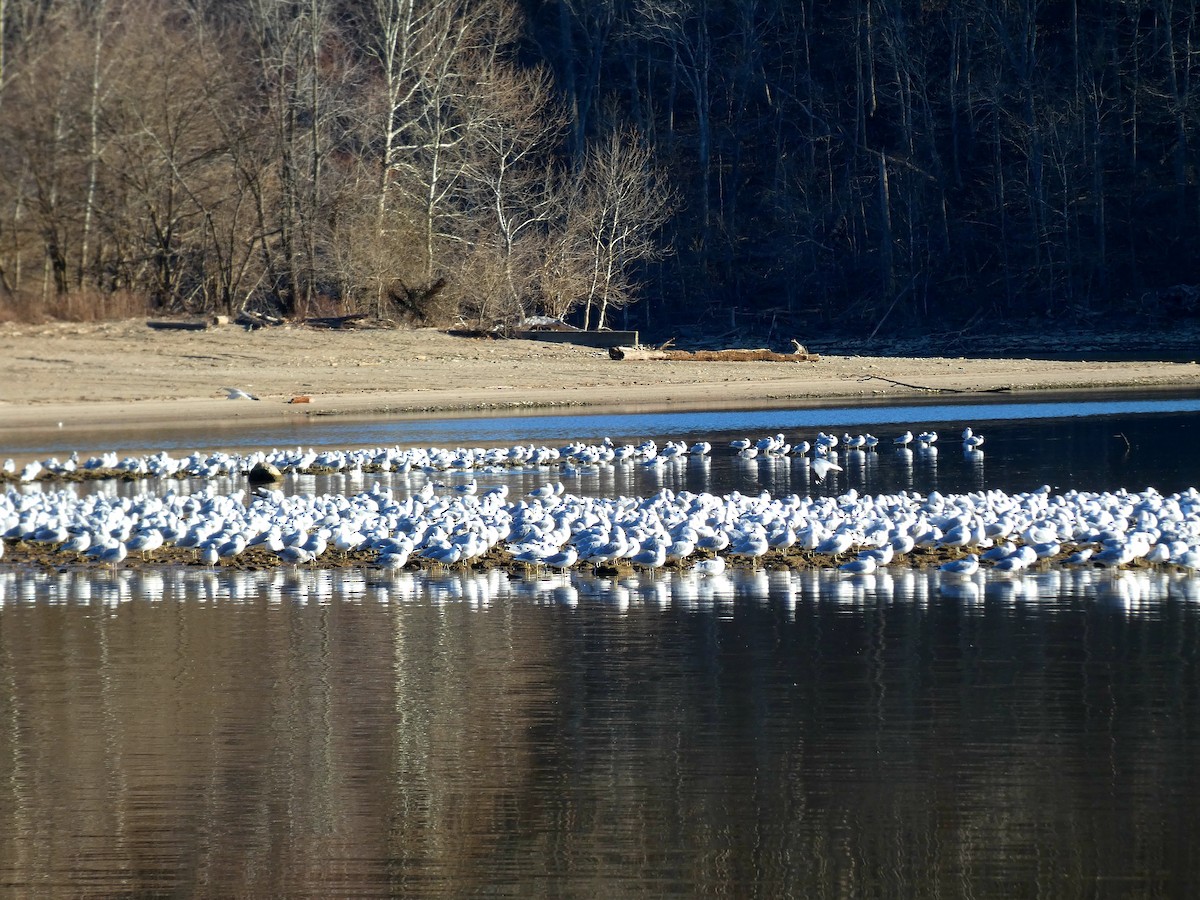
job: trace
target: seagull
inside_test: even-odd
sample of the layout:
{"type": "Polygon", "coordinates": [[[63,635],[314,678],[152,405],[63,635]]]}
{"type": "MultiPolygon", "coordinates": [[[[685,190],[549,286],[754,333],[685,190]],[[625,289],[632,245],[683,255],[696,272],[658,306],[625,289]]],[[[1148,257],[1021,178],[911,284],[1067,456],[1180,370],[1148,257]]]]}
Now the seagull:
{"type": "Polygon", "coordinates": [[[979,562],[977,554],[970,554],[963,558],[950,561],[940,566],[940,570],[947,573],[965,576],[973,575],[979,569],[979,562]]]}
{"type": "Polygon", "coordinates": [[[1013,554],[997,561],[992,569],[993,571],[1004,572],[1017,572],[1023,570],[1029,566],[1029,562],[1021,554],[1013,554]]]}
{"type": "Polygon", "coordinates": [[[692,571],[696,574],[703,577],[709,577],[722,574],[726,568],[726,562],[723,557],[717,556],[711,558],[699,560],[693,567],[692,571]]]}
{"type": "Polygon", "coordinates": [[[879,564],[877,559],[873,556],[863,556],[839,566],[840,571],[847,574],[870,574],[876,571],[879,564]]]}
{"type": "Polygon", "coordinates": [[[536,500],[547,500],[554,497],[563,495],[565,487],[561,481],[553,484],[547,483],[543,484],[528,492],[527,496],[536,500]]]}
{"type": "Polygon", "coordinates": [[[578,560],[578,550],[573,546],[569,545],[559,551],[542,558],[542,564],[549,568],[564,570],[573,567],[578,560]]]}
{"type": "Polygon", "coordinates": [[[631,557],[631,562],[639,566],[654,569],[661,568],[665,563],[667,555],[667,545],[659,541],[642,549],[631,557]]]}
{"type": "Polygon", "coordinates": [[[823,456],[815,456],[811,463],[813,473],[818,482],[823,482],[829,471],[842,471],[842,467],[833,460],[823,456]]]}
{"type": "Polygon", "coordinates": [[[1064,565],[1081,565],[1089,561],[1094,554],[1095,550],[1091,547],[1086,547],[1080,549],[1073,553],[1064,560],[1064,565]]]}
{"type": "MultiPolygon", "coordinates": [[[[91,533],[85,530],[81,530],[76,533],[60,546],[60,551],[82,553],[88,550],[92,542],[92,537],[91,533]]],[[[2,548],[2,541],[0,541],[0,548],[2,548]]],[[[2,550],[0,550],[0,555],[2,555],[2,550]]]]}
{"type": "Polygon", "coordinates": [[[873,558],[879,566],[886,566],[891,563],[896,551],[894,546],[889,542],[880,547],[862,550],[859,554],[859,559],[873,558]]]}
{"type": "Polygon", "coordinates": [[[138,531],[127,543],[127,548],[136,551],[141,551],[142,559],[146,559],[147,555],[163,546],[164,537],[160,530],[151,528],[138,531]]]}
{"type": "Polygon", "coordinates": [[[239,388],[227,387],[223,388],[227,393],[227,399],[234,400],[251,400],[258,401],[260,398],[245,391],[239,388]]]}
{"type": "Polygon", "coordinates": [[[377,565],[384,569],[392,571],[396,571],[403,568],[408,562],[410,551],[409,547],[401,546],[396,548],[379,552],[376,562],[377,565]]]}
{"type": "Polygon", "coordinates": [[[126,558],[128,550],[125,544],[120,541],[110,546],[104,548],[97,554],[97,558],[102,562],[107,563],[115,570],[118,564],[126,558]]]}
{"type": "Polygon", "coordinates": [[[289,545],[282,548],[277,554],[285,563],[296,564],[311,562],[314,558],[312,553],[302,547],[289,545]]]}

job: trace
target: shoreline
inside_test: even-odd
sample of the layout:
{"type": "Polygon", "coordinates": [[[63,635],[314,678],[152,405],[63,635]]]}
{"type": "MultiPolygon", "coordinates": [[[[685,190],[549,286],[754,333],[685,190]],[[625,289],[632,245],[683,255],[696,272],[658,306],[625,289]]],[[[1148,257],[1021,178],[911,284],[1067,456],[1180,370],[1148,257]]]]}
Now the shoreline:
{"type": "MultiPolygon", "coordinates": [[[[195,451],[241,454],[276,444],[348,449],[362,446],[362,441],[329,440],[304,434],[304,425],[333,424],[351,426],[402,425],[403,421],[424,422],[436,419],[570,415],[629,415],[667,413],[749,412],[778,409],[860,408],[864,410],[908,406],[942,406],[1020,403],[1089,402],[1104,400],[1174,398],[1194,392],[1200,397],[1200,382],[1159,384],[1059,385],[1002,392],[966,393],[895,392],[883,395],[806,394],[766,401],[752,396],[732,400],[658,403],[647,401],[618,405],[606,401],[563,403],[523,403],[502,407],[490,405],[401,408],[389,412],[353,404],[337,405],[313,413],[281,413],[267,406],[259,414],[256,403],[239,402],[237,411],[230,412],[231,401],[189,400],[87,404],[57,404],[12,411],[0,404],[0,459],[13,459],[18,466],[75,451],[84,456],[115,449],[124,454],[149,454],[163,450],[177,457],[195,451]],[[272,437],[249,443],[244,438],[258,430],[284,429],[298,427],[290,442],[272,437]]],[[[458,439],[448,443],[485,447],[507,445],[513,441],[482,438],[475,440],[458,439]]],[[[387,440],[383,445],[429,446],[428,440],[387,440]]],[[[534,443],[554,443],[574,439],[566,435],[561,438],[529,438],[534,443]]]]}
{"type": "MultiPolygon", "coordinates": [[[[247,428],[326,419],[410,418],[498,414],[741,409],[901,400],[992,401],[999,397],[1027,400],[1063,392],[1082,397],[1099,392],[1200,390],[1200,366],[1193,362],[1052,360],[1021,358],[846,356],[826,355],[812,362],[702,362],[614,361],[597,349],[535,341],[453,337],[432,329],[333,331],[291,326],[250,332],[231,326],[204,332],[153,331],[140,322],[0,327],[0,445],[41,433],[58,437],[206,426],[247,428]],[[224,388],[236,387],[254,393],[260,400],[227,400],[224,388]]],[[[154,433],[145,433],[141,445],[153,447],[154,433]]]]}
{"type": "MultiPolygon", "coordinates": [[[[548,575],[581,575],[606,579],[670,573],[679,576],[694,574],[695,564],[720,558],[728,565],[718,574],[763,571],[803,572],[808,571],[838,572],[840,567],[859,558],[859,548],[832,554],[795,549],[773,550],[753,560],[728,553],[699,553],[685,561],[671,561],[660,566],[638,565],[625,560],[606,565],[576,563],[563,567],[522,562],[503,549],[495,549],[475,561],[444,564],[414,558],[398,570],[382,565],[375,550],[327,551],[307,562],[289,563],[267,550],[248,548],[235,559],[219,559],[210,563],[202,561],[195,550],[170,545],[154,551],[144,560],[135,551],[115,565],[74,552],[30,541],[1,538],[0,568],[59,573],[108,571],[161,572],[176,570],[198,573],[236,572],[249,573],[294,570],[321,571],[354,569],[382,574],[459,574],[480,575],[497,568],[514,577],[533,578],[548,575]]],[[[1038,560],[1037,564],[1021,570],[1026,575],[1059,570],[1193,574],[1194,569],[1172,562],[1152,564],[1139,558],[1119,567],[1105,567],[1097,563],[1073,565],[1068,562],[1073,553],[1092,544],[1069,543],[1052,558],[1038,560]]],[[[868,573],[841,572],[844,577],[861,577],[880,571],[932,573],[947,563],[964,559],[969,549],[943,547],[910,552],[868,573]]],[[[994,567],[982,564],[978,571],[986,576],[994,567]]],[[[995,577],[1005,577],[998,569],[995,577]]]]}

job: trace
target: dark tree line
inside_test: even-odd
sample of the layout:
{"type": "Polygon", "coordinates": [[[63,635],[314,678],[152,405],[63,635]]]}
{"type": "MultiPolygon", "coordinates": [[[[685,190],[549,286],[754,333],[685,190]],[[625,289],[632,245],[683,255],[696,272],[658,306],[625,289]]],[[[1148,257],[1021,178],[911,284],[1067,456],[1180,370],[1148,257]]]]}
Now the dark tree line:
{"type": "Polygon", "coordinates": [[[567,315],[596,328],[636,299],[638,324],[789,318],[802,327],[838,324],[866,330],[1044,317],[1190,313],[1200,293],[1192,249],[1200,237],[1197,3],[1054,0],[447,0],[0,0],[0,303],[56,312],[130,296],[164,309],[236,311],[247,306],[298,315],[342,309],[431,322],[496,322],[536,313],[567,315]]]}
{"type": "Polygon", "coordinates": [[[648,137],[660,164],[674,175],[682,204],[664,231],[676,253],[655,272],[655,301],[665,306],[790,313],[807,322],[837,322],[877,327],[1098,313],[1178,312],[1194,303],[1200,276],[1192,249],[1200,236],[1197,150],[1200,146],[1200,36],[1196,2],[1105,0],[847,0],[527,0],[536,57],[549,61],[571,114],[570,146],[586,141],[610,96],[648,137]]]}

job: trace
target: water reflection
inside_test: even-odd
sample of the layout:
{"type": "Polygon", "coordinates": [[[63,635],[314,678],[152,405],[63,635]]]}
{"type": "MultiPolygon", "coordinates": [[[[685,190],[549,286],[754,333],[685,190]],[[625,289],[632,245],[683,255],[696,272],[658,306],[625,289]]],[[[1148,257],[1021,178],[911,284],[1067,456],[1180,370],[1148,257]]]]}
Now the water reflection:
{"type": "Polygon", "coordinates": [[[1089,894],[1108,879],[1134,894],[1189,895],[1200,873],[1191,849],[1200,838],[1192,801],[1200,784],[1194,751],[1200,732],[1200,589],[1198,579],[1153,572],[1050,571],[1003,578],[888,569],[858,579],[822,571],[765,571],[609,579],[573,575],[518,579],[501,572],[422,574],[290,569],[267,572],[0,572],[0,881],[15,893],[329,895],[372,894],[551,896],[594,894],[829,896],[1022,893],[1032,884],[1045,896],[1089,894]]]}
{"type": "Polygon", "coordinates": [[[902,567],[881,569],[869,574],[849,575],[830,569],[730,570],[716,577],[689,571],[666,571],[603,578],[580,570],[517,577],[501,569],[388,572],[380,569],[284,567],[267,570],[160,568],[110,570],[106,568],[68,568],[59,571],[0,569],[0,610],[24,605],[69,606],[115,606],[131,603],[307,604],[417,602],[435,604],[455,603],[483,611],[500,601],[527,601],[536,604],[627,611],[632,607],[671,608],[704,611],[735,602],[778,605],[793,617],[798,609],[823,605],[863,608],[898,603],[925,607],[938,598],[975,606],[981,603],[1035,604],[1045,611],[1085,602],[1130,612],[1144,612],[1167,602],[1200,603],[1200,575],[1149,569],[1056,568],[1033,572],[1003,573],[982,569],[970,576],[902,567]]]}

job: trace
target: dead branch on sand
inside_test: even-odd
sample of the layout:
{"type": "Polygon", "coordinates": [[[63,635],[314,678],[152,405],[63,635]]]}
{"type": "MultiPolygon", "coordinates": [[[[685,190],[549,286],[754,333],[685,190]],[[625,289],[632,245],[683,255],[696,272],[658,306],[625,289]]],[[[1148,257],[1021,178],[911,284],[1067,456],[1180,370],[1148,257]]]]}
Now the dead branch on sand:
{"type": "Polygon", "coordinates": [[[819,354],[811,354],[806,352],[780,353],[765,349],[747,349],[701,350],[692,351],[635,347],[614,347],[609,350],[610,358],[616,360],[634,360],[638,361],[653,360],[717,362],[745,362],[758,361],[781,362],[813,362],[820,359],[819,354]]]}

